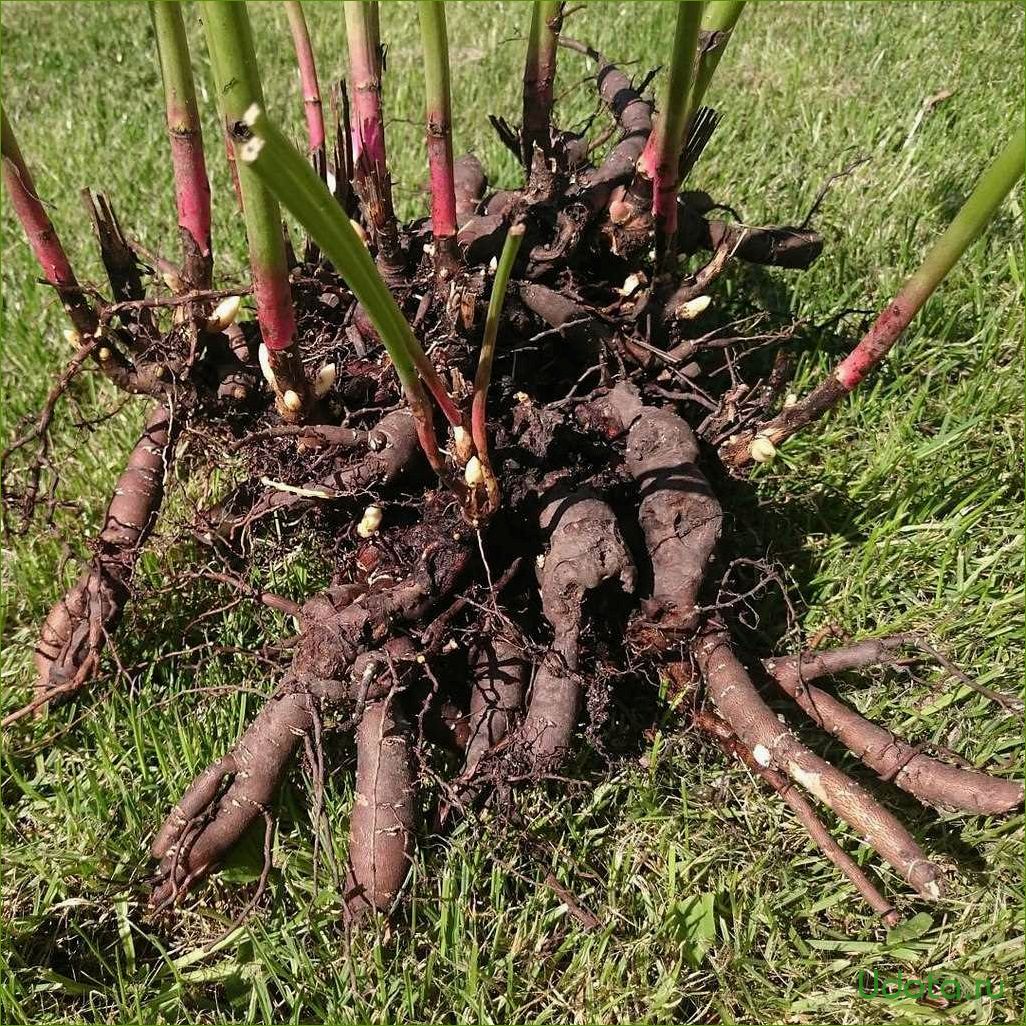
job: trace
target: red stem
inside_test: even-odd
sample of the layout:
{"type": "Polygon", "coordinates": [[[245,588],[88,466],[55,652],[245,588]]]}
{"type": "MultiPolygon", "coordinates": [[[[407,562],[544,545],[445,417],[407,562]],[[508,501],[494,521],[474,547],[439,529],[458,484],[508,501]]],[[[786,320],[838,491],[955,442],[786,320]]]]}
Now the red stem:
{"type": "Polygon", "coordinates": [[[427,148],[431,197],[432,232],[436,241],[455,238],[457,232],[457,219],[454,180],[454,167],[450,125],[442,113],[428,110],[427,148]]]}
{"type": "Polygon", "coordinates": [[[52,222],[39,198],[31,175],[25,163],[5,113],[2,113],[2,177],[16,215],[23,228],[45,278],[57,291],[70,319],[82,336],[92,335],[98,327],[96,313],[85,298],[52,222]]]}
{"type": "Polygon", "coordinates": [[[277,266],[267,267],[260,264],[251,256],[251,269],[255,300],[262,341],[271,352],[281,352],[292,347],[296,332],[296,323],[289,279],[277,266]]]}
{"type": "Polygon", "coordinates": [[[179,132],[172,125],[172,113],[169,107],[168,112],[172,159],[179,225],[189,233],[202,255],[210,255],[211,239],[211,219],[210,190],[207,176],[202,140],[198,135],[179,132]]]}
{"type": "Polygon", "coordinates": [[[300,74],[307,128],[309,150],[313,155],[325,147],[325,133],[322,104],[313,49],[308,29],[299,0],[286,0],[285,7],[295,48],[300,74]]]}
{"type": "Polygon", "coordinates": [[[837,367],[834,375],[844,390],[850,392],[865,378],[884,357],[914,317],[932,291],[929,287],[910,282],[896,295],[894,299],[877,318],[868,332],[853,350],[837,367]]]}
{"type": "Polygon", "coordinates": [[[387,168],[385,146],[384,123],[381,100],[381,83],[377,34],[377,4],[366,0],[349,0],[346,4],[348,42],[352,88],[352,130],[354,164],[359,166],[362,155],[367,164],[383,171],[387,168]]]}
{"type": "Polygon", "coordinates": [[[178,222],[183,234],[183,275],[194,289],[210,288],[212,270],[211,247],[211,198],[203,147],[202,132],[181,5],[163,0],[150,6],[164,93],[166,121],[170,142],[178,222]]]}
{"type": "Polygon", "coordinates": [[[672,238],[677,233],[677,203],[679,159],[675,156],[671,159],[659,160],[658,147],[651,144],[656,134],[652,133],[638,164],[639,169],[652,183],[652,214],[664,239],[672,238]]]}

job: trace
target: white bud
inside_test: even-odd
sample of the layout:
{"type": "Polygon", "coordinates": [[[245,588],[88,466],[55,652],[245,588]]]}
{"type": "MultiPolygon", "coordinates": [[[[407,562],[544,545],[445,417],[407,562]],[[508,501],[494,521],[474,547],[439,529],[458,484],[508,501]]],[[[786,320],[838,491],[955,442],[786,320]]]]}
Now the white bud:
{"type": "Polygon", "coordinates": [[[470,457],[465,467],[464,476],[466,482],[468,486],[475,487],[484,484],[484,473],[482,465],[477,455],[470,457]]]}
{"type": "Polygon", "coordinates": [[[783,401],[783,406],[785,409],[790,408],[797,404],[798,400],[798,395],[794,392],[788,392],[783,401]]]}
{"type": "Polygon", "coordinates": [[[206,320],[205,328],[208,332],[215,333],[222,332],[237,319],[241,306],[241,296],[229,296],[216,305],[211,314],[206,320]]]}
{"type": "Polygon", "coordinates": [[[108,361],[112,358],[112,351],[106,347],[101,347],[98,351],[97,356],[100,362],[104,363],[108,361]]]}
{"type": "Polygon", "coordinates": [[[265,344],[261,343],[258,350],[258,359],[261,370],[265,379],[272,388],[276,390],[277,381],[270,363],[268,350],[265,344]]]}
{"type": "Polygon", "coordinates": [[[473,452],[473,444],[470,434],[461,426],[458,425],[453,427],[452,431],[453,435],[453,448],[459,462],[465,465],[472,458],[473,452]]]}
{"type": "Polygon", "coordinates": [[[365,510],[362,518],[357,527],[357,534],[362,538],[367,539],[374,535],[379,529],[383,515],[383,510],[378,505],[370,505],[365,510]]]}
{"type": "Polygon", "coordinates": [[[71,346],[78,347],[81,345],[81,335],[75,328],[66,328],[63,332],[64,338],[71,346]]]}
{"type": "Polygon", "coordinates": [[[522,391],[519,391],[514,394],[514,398],[518,403],[522,404],[526,404],[530,402],[530,396],[526,393],[522,391]]]}
{"type": "Polygon", "coordinates": [[[335,363],[331,362],[325,364],[319,371],[316,376],[313,383],[313,392],[316,398],[321,398],[328,393],[336,381],[337,373],[335,363]]]}
{"type": "Polygon", "coordinates": [[[676,309],[676,318],[680,320],[692,320],[696,318],[706,310],[711,303],[711,297],[707,295],[697,297],[682,304],[676,309]]]}
{"type": "Polygon", "coordinates": [[[752,748],[752,753],[755,760],[759,765],[765,768],[771,765],[772,759],[770,751],[763,744],[757,744],[752,748]]]}
{"type": "Polygon", "coordinates": [[[290,412],[298,412],[302,407],[302,401],[299,395],[293,390],[286,390],[282,397],[282,402],[285,408],[290,412]]]}
{"type": "Polygon", "coordinates": [[[777,451],[775,446],[771,439],[765,435],[760,434],[752,441],[749,451],[751,458],[758,463],[769,463],[775,456],[777,451]]]}
{"type": "Polygon", "coordinates": [[[366,246],[367,240],[367,234],[363,226],[357,220],[350,219],[350,223],[354,231],[362,243],[363,242],[366,246]]]}
{"type": "Polygon", "coordinates": [[[626,278],[622,288],[618,290],[623,297],[628,298],[634,294],[640,287],[642,283],[641,277],[637,274],[633,273],[626,278]]]}

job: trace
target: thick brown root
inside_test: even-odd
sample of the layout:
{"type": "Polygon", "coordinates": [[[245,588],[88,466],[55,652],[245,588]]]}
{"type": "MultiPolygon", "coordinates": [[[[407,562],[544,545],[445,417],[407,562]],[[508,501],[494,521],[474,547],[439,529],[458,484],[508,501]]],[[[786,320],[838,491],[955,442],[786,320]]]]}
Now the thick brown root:
{"type": "Polygon", "coordinates": [[[697,600],[710,558],[719,539],[722,523],[722,508],[697,464],[700,449],[693,431],[683,419],[668,410],[643,406],[634,387],[621,383],[607,397],[627,434],[625,464],[638,484],[641,495],[638,514],[652,566],[652,595],[641,603],[646,622],[655,629],[651,642],[665,648],[675,635],[694,630],[698,622],[697,600]]]}
{"type": "Polygon", "coordinates": [[[920,895],[935,901],[942,896],[942,882],[939,868],[929,861],[904,826],[857,783],[809,750],[777,717],[758,694],[745,669],[732,651],[726,631],[714,628],[704,633],[695,644],[695,655],[713,700],[724,718],[760,765],[779,769],[829,807],[881,854],[920,895]]]}
{"type": "Polygon", "coordinates": [[[407,875],[415,844],[415,795],[409,726],[395,702],[385,699],[367,705],[358,728],[356,786],[350,821],[350,837],[348,865],[344,896],[348,915],[353,918],[374,910],[385,912],[392,906],[407,875]]]}
{"type": "Polygon", "coordinates": [[[965,811],[976,814],[1003,814],[1023,803],[1024,791],[1022,782],[993,777],[986,773],[957,767],[920,753],[918,749],[862,716],[846,704],[809,682],[817,678],[894,660],[894,652],[907,644],[908,638],[898,636],[894,638],[875,639],[839,649],[764,661],[765,667],[778,684],[814,722],[837,738],[864,763],[879,775],[926,803],[942,809],[965,811]]]}
{"type": "Polygon", "coordinates": [[[469,734],[463,778],[468,779],[473,777],[482,761],[492,749],[502,741],[513,728],[522,708],[525,688],[530,668],[521,648],[498,637],[493,639],[485,638],[475,646],[470,655],[470,664],[473,677],[470,703],[469,734]]]}
{"type": "Polygon", "coordinates": [[[514,750],[517,756],[525,756],[533,773],[550,771],[565,761],[580,711],[582,691],[578,671],[582,608],[585,596],[608,581],[618,580],[624,591],[632,592],[635,584],[635,568],[611,508],[590,490],[582,490],[550,500],[541,513],[541,527],[549,535],[549,546],[539,573],[543,611],[554,632],[554,639],[533,682],[526,717],[518,731],[514,750]]]}
{"type": "Polygon", "coordinates": [[[150,848],[153,857],[161,860],[157,883],[149,901],[157,908],[179,899],[193,883],[207,875],[243,835],[253,821],[268,811],[297,742],[313,724],[315,701],[311,694],[290,692],[273,696],[230,753],[199,775],[164,823],[150,848]],[[224,782],[230,778],[231,784],[219,800],[217,796],[224,782]]]}
{"type": "Polygon", "coordinates": [[[460,226],[475,215],[488,184],[487,175],[479,159],[475,155],[467,153],[455,160],[453,170],[457,220],[460,226]]]}
{"type": "Polygon", "coordinates": [[[43,624],[34,657],[38,674],[33,703],[34,707],[56,698],[65,698],[88,683],[96,669],[108,636],[116,628],[129,593],[129,583],[140,549],[152,529],[163,497],[165,475],[172,456],[177,429],[171,412],[163,405],[153,411],[119,478],[109,505],[91,564],[68,593],[51,610],[43,624]]]}
{"type": "Polygon", "coordinates": [[[267,811],[297,745],[311,729],[320,709],[352,710],[358,718],[362,709],[384,699],[402,675],[416,666],[412,644],[405,637],[390,637],[396,623],[416,621],[454,586],[468,561],[464,545],[429,543],[417,568],[396,585],[386,579],[377,591],[352,586],[322,593],[304,604],[301,630],[291,668],[283,683],[231,752],[199,776],[158,832],[151,851],[161,862],[150,904],[161,907],[182,897],[187,889],[219,863],[257,817],[267,811]],[[229,787],[220,795],[221,785],[231,776],[229,787]]]}
{"type": "Polygon", "coordinates": [[[696,715],[697,726],[713,736],[724,751],[736,757],[778,794],[793,812],[826,856],[852,883],[887,926],[894,927],[901,919],[890,902],[885,899],[868,877],[836,842],[817,815],[811,804],[795,787],[786,775],[775,769],[761,765],[746,746],[739,740],[725,721],[705,710],[696,715]]]}

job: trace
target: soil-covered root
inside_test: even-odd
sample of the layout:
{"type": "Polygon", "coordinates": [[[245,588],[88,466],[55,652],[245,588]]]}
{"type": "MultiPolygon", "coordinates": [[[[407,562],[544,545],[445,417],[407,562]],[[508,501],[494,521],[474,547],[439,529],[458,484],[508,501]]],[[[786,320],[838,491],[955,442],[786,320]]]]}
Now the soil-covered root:
{"type": "Polygon", "coordinates": [[[535,676],[525,719],[518,730],[513,748],[516,757],[525,759],[532,774],[552,771],[564,761],[570,749],[573,731],[581,710],[582,690],[578,669],[585,597],[607,582],[618,581],[625,593],[634,591],[636,570],[612,509],[590,489],[583,489],[548,500],[539,519],[549,542],[539,574],[543,613],[554,631],[554,639],[535,676]]]}
{"type": "Polygon", "coordinates": [[[805,653],[797,656],[765,660],[765,668],[784,692],[790,696],[815,723],[836,737],[855,755],[883,779],[892,782],[924,803],[943,809],[964,811],[975,814],[1003,814],[1023,803],[1024,791],[1022,782],[994,777],[984,772],[958,767],[921,753],[919,749],[867,719],[843,702],[809,682],[821,677],[894,661],[896,653],[909,642],[907,637],[896,636],[892,638],[875,639],[838,649],[805,653]]]}
{"type": "Polygon", "coordinates": [[[935,901],[943,894],[941,872],[924,854],[905,827],[856,782],[809,750],[774,713],[759,695],[746,670],[733,652],[726,632],[715,626],[701,633],[694,646],[695,656],[708,688],[708,692],[720,713],[760,765],[779,769],[830,808],[887,860],[922,897],[935,901]]]}
{"type": "Polygon", "coordinates": [[[481,639],[471,650],[469,661],[472,677],[469,718],[469,730],[463,778],[470,779],[475,775],[481,762],[513,729],[522,709],[524,694],[530,667],[521,648],[500,637],[481,639]]]}
{"type": "Polygon", "coordinates": [[[626,432],[625,466],[640,488],[638,515],[652,567],[652,594],[641,603],[650,642],[664,647],[681,633],[692,632],[699,622],[698,596],[722,527],[722,509],[698,464],[699,448],[694,432],[686,421],[669,410],[641,405],[636,389],[623,383],[612,390],[608,398],[626,432]]]}
{"type": "MultiPolygon", "coordinates": [[[[368,436],[374,444],[356,460],[347,457],[348,448],[339,445],[340,462],[329,471],[297,485],[271,484],[243,512],[229,513],[222,504],[205,511],[197,527],[197,535],[206,542],[218,538],[234,541],[257,521],[275,514],[299,515],[311,509],[319,502],[341,500],[386,489],[397,483],[405,473],[418,463],[420,451],[414,418],[408,410],[403,409],[385,415],[368,436]]],[[[329,441],[342,430],[331,426],[310,425],[296,430],[314,437],[319,432],[329,441]]]]}
{"type": "Polygon", "coordinates": [[[33,705],[67,696],[87,684],[95,671],[109,634],[116,628],[129,594],[129,583],[140,550],[153,527],[163,497],[165,476],[172,457],[177,429],[172,412],[162,404],[152,412],[118,480],[97,540],[94,558],[72,588],[53,606],[42,626],[34,656],[38,674],[33,705]]]}
{"type": "MultiPolygon", "coordinates": [[[[198,776],[157,833],[150,852],[160,862],[150,904],[158,908],[178,900],[224,858],[258,816],[266,815],[296,748],[326,709],[358,719],[365,708],[384,699],[416,664],[411,641],[394,633],[397,624],[417,622],[438,599],[451,592],[468,561],[466,545],[450,537],[426,543],[419,563],[408,576],[395,583],[383,573],[380,585],[368,587],[355,585],[331,589],[305,602],[292,666],[280,686],[231,751],[198,776]]],[[[437,526],[427,525],[423,538],[437,533],[437,526]]]]}
{"type": "Polygon", "coordinates": [[[386,698],[366,706],[357,731],[357,757],[356,786],[351,814],[348,865],[344,894],[347,913],[352,918],[374,910],[385,912],[392,906],[407,875],[415,844],[415,795],[410,724],[403,715],[397,700],[386,698]]]}

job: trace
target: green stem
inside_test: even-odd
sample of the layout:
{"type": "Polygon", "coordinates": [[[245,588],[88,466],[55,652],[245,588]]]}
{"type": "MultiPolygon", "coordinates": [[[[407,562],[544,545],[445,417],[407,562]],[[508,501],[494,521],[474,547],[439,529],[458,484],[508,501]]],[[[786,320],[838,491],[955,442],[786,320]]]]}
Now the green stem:
{"type": "Polygon", "coordinates": [[[555,0],[534,0],[523,82],[522,155],[525,166],[530,174],[536,145],[544,155],[550,152],[551,116],[554,100],[554,86],[558,37],[558,27],[563,5],[555,0]]]}
{"type": "Polygon", "coordinates": [[[702,17],[699,36],[697,64],[689,101],[686,122],[689,126],[704,97],[732,35],[733,30],[745,6],[745,0],[708,0],[702,17]]]}
{"type": "Polygon", "coordinates": [[[677,212],[676,199],[681,152],[688,123],[689,103],[695,63],[699,28],[703,12],[703,4],[697,0],[678,0],[676,24],[669,72],[665,80],[658,113],[650,136],[638,164],[639,174],[652,182],[652,210],[655,220],[657,253],[664,254],[671,249],[676,232],[677,212]]]}
{"type": "Polygon", "coordinates": [[[488,454],[487,421],[487,400],[501,315],[511,273],[525,233],[525,224],[519,223],[512,226],[507,234],[498,264],[487,312],[483,341],[474,383],[471,416],[471,436],[485,474],[485,480],[493,510],[497,505],[497,483],[491,469],[488,454]],[[496,492],[495,496],[490,495],[494,486],[496,492]]]}
{"type": "Polygon", "coordinates": [[[380,275],[368,251],[334,198],[309,164],[257,106],[246,113],[245,122],[255,137],[240,152],[241,163],[261,180],[288,208],[320,246],[366,311],[382,340],[412,406],[421,394],[418,373],[432,393],[449,422],[455,426],[462,425],[461,415],[380,275]]]}
{"type": "MultiPolygon", "coordinates": [[[[276,381],[275,386],[288,413],[296,415],[308,404],[308,388],[300,359],[294,351],[295,321],[280,210],[274,195],[251,169],[238,162],[239,180],[243,203],[257,312],[262,336],[276,381]]],[[[203,0],[203,16],[222,115],[237,156],[241,141],[238,127],[253,104],[263,107],[263,94],[246,3],[203,0]]]]}
{"type": "Polygon", "coordinates": [[[743,464],[753,459],[764,460],[772,456],[773,448],[828,411],[858,386],[883,359],[905,329],[967,249],[992,219],[1007,195],[1023,175],[1026,156],[1026,131],[1019,129],[980,178],[972,193],[946,230],[929,251],[919,268],[911,275],[855,348],[816,389],[797,403],[785,409],[756,433],[745,438],[743,447],[727,455],[736,464],[743,464]]]}

